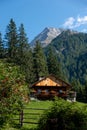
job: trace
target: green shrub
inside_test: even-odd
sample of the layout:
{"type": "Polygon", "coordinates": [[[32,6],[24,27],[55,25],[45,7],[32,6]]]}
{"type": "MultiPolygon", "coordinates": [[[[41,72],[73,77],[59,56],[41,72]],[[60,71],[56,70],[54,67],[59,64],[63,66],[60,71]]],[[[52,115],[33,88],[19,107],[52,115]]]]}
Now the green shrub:
{"type": "Polygon", "coordinates": [[[62,99],[55,99],[55,101],[53,101],[53,105],[52,106],[49,110],[45,112],[43,116],[40,118],[38,128],[40,130],[52,130],[50,129],[55,130],[87,130],[87,107],[86,105],[82,106],[81,106],[77,103],[73,103],[66,101],[62,99]]]}
{"type": "Polygon", "coordinates": [[[25,79],[23,74],[21,73],[20,72],[19,66],[15,66],[14,64],[10,64],[8,63],[0,60],[0,126],[2,126],[2,125],[10,120],[10,117],[12,117],[12,114],[17,112],[20,108],[21,110],[25,101],[27,102],[28,100],[28,88],[26,82],[25,84],[25,79]]]}

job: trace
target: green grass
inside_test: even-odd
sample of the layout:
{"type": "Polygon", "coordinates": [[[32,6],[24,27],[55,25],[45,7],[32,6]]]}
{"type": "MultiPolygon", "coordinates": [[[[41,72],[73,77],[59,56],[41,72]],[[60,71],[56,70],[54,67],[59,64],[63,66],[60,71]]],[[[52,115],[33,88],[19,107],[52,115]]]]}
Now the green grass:
{"type": "MultiPolygon", "coordinates": [[[[49,109],[51,107],[52,103],[52,101],[31,101],[25,106],[24,107],[24,113],[31,113],[29,112],[34,113],[39,113],[40,115],[36,116],[38,115],[32,115],[32,116],[29,114],[24,114],[24,118],[29,118],[33,117],[35,120],[28,119],[24,119],[25,123],[27,121],[28,122],[29,121],[33,121],[38,122],[38,118],[39,119],[41,115],[42,113],[43,115],[44,110],[38,110],[40,111],[35,110],[25,109],[26,108],[35,108],[44,109],[42,108],[46,109],[49,109]]],[[[23,128],[20,128],[16,125],[20,122],[18,121],[20,120],[16,121],[16,123],[15,127],[11,127],[8,125],[2,129],[0,129],[1,130],[37,130],[37,125],[36,124],[32,124],[24,123],[22,127],[23,128]]],[[[76,105],[77,106],[81,107],[85,105],[87,106],[86,104],[77,102],[75,103],[76,105]]],[[[14,116],[14,117],[19,118],[19,114],[18,116],[14,116]]]]}
{"type": "MultiPolygon", "coordinates": [[[[52,101],[31,101],[25,106],[24,107],[24,111],[23,109],[24,115],[24,120],[22,121],[27,122],[38,122],[38,121],[40,117],[44,112],[44,110],[32,110],[27,108],[34,108],[39,109],[37,108],[42,109],[49,109],[51,107],[52,101]],[[28,113],[38,113],[38,115],[32,115],[28,113]],[[28,118],[35,118],[33,120],[28,118]]],[[[14,124],[13,128],[9,126],[7,124],[6,128],[7,129],[3,128],[2,130],[20,130],[18,129],[23,130],[36,130],[37,128],[37,124],[33,124],[23,123],[23,125],[21,129],[19,126],[19,120],[16,120],[15,122],[15,126],[14,124]],[[8,126],[8,129],[7,127],[8,126]]],[[[19,119],[19,115],[14,115],[14,119],[15,118],[19,119]]]]}
{"type": "Polygon", "coordinates": [[[53,101],[30,101],[25,107],[40,108],[49,108],[51,106],[52,102],[53,101]]]}
{"type": "MultiPolygon", "coordinates": [[[[43,114],[44,110],[31,110],[31,109],[28,109],[28,108],[36,108],[37,109],[39,108],[39,109],[48,109],[51,106],[52,103],[52,101],[31,101],[31,102],[29,102],[30,103],[26,105],[24,111],[25,114],[24,114],[25,115],[24,118],[34,118],[34,119],[24,119],[24,122],[28,121],[27,122],[30,121],[30,122],[38,122],[38,121],[40,117],[43,114]],[[35,113],[35,115],[27,114],[26,113],[35,113]],[[36,113],[38,113],[38,115],[36,115],[36,113]],[[27,109],[26,108],[27,108],[27,109]]],[[[29,129],[32,129],[37,127],[37,124],[26,124],[25,122],[23,126],[24,128],[26,128],[26,129],[29,128],[29,129]]],[[[46,111],[46,110],[45,110],[46,111]]]]}

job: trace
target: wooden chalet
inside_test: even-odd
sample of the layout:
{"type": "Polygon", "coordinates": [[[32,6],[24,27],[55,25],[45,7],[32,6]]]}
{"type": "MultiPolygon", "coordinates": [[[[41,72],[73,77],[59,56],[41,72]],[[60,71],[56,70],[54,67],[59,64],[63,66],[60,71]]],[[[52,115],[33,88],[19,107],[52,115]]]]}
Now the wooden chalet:
{"type": "Polygon", "coordinates": [[[67,83],[61,79],[54,77],[56,76],[50,75],[48,76],[43,78],[38,81],[32,85],[31,90],[31,97],[35,97],[34,98],[45,100],[43,99],[53,99],[55,96],[65,98],[63,99],[67,99],[68,93],[71,89],[71,85],[67,83]]]}

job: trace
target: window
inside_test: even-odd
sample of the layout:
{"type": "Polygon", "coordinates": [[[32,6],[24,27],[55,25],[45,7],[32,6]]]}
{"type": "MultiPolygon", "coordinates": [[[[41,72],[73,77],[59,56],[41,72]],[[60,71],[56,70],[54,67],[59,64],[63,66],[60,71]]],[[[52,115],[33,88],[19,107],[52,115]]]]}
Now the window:
{"type": "Polygon", "coordinates": [[[45,93],[49,93],[48,89],[44,90],[47,92],[45,93]]]}
{"type": "Polygon", "coordinates": [[[42,93],[41,92],[41,89],[38,89],[38,94],[42,93]]]}
{"type": "Polygon", "coordinates": [[[59,89],[59,93],[62,93],[64,91],[60,90],[59,89]]]}

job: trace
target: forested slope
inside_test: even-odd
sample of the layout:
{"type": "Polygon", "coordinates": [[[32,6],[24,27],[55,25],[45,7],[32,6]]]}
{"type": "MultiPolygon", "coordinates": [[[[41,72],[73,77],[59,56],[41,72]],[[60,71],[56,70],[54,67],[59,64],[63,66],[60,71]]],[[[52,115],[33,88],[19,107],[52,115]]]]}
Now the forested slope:
{"type": "Polygon", "coordinates": [[[75,79],[79,79],[79,80],[82,84],[86,83],[87,78],[86,77],[87,71],[86,67],[87,69],[87,34],[83,33],[72,33],[70,32],[72,31],[68,30],[61,33],[61,34],[52,41],[50,45],[47,46],[47,48],[45,48],[45,52],[47,55],[49,48],[53,48],[54,52],[56,55],[58,59],[62,66],[62,70],[63,70],[66,76],[69,80],[71,82],[75,77],[75,79]]]}

